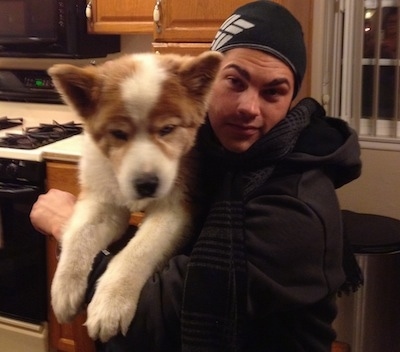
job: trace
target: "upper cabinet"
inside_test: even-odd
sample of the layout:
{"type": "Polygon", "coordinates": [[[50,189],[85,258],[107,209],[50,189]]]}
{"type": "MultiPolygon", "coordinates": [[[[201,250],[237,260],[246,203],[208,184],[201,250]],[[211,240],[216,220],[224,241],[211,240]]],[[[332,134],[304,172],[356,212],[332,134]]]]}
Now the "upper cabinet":
{"type": "Polygon", "coordinates": [[[156,0],[154,12],[155,19],[154,38],[155,42],[210,42],[223,21],[232,13],[234,9],[251,1],[247,0],[215,1],[216,0],[197,0],[193,1],[181,0],[156,0]]]}
{"type": "Polygon", "coordinates": [[[86,14],[88,18],[88,29],[91,33],[112,34],[135,34],[146,33],[151,34],[153,31],[153,12],[155,0],[90,0],[88,3],[86,14]]]}

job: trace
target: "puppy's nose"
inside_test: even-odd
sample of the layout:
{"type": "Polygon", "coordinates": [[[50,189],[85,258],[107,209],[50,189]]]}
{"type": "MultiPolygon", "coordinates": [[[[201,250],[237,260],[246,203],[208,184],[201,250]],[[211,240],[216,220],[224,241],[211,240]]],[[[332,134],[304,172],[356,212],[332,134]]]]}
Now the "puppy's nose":
{"type": "Polygon", "coordinates": [[[153,174],[146,174],[140,177],[139,177],[134,180],[134,186],[139,196],[143,198],[148,197],[152,197],[155,193],[159,184],[159,177],[153,174]]]}

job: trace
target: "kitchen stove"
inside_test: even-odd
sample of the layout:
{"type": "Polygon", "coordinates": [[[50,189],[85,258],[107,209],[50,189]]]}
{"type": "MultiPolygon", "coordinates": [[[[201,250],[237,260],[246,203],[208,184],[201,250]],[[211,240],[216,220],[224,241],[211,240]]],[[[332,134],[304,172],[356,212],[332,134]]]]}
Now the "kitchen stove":
{"type": "Polygon", "coordinates": [[[0,137],[0,147],[3,147],[19,149],[35,149],[78,134],[82,133],[82,124],[76,123],[75,122],[59,123],[54,120],[52,124],[42,123],[38,126],[24,128],[23,133],[6,133],[4,137],[0,137]]]}
{"type": "Polygon", "coordinates": [[[64,153],[78,159],[80,151],[82,126],[78,116],[65,105],[0,102],[0,347],[1,352],[12,352],[17,351],[44,352],[49,350],[48,345],[47,311],[46,238],[32,227],[29,217],[30,210],[40,194],[46,191],[46,166],[45,159],[55,153],[58,157],[64,153]]]}
{"type": "Polygon", "coordinates": [[[9,118],[6,116],[2,116],[4,117],[0,117],[0,130],[22,125],[23,123],[23,118],[21,117],[13,118],[9,118]]]}
{"type": "Polygon", "coordinates": [[[0,139],[3,144],[0,147],[0,348],[1,352],[27,351],[32,352],[49,352],[48,339],[48,313],[46,249],[46,237],[36,231],[30,222],[29,215],[32,206],[40,194],[46,191],[46,160],[50,159],[77,162],[80,156],[83,139],[81,120],[77,114],[66,105],[62,104],[2,101],[0,96],[0,139]]]}
{"type": "Polygon", "coordinates": [[[45,237],[33,228],[29,218],[29,214],[33,204],[39,195],[45,191],[45,162],[0,158],[0,339],[1,351],[9,352],[14,351],[33,351],[42,352],[47,351],[47,305],[46,246],[45,237]]]}

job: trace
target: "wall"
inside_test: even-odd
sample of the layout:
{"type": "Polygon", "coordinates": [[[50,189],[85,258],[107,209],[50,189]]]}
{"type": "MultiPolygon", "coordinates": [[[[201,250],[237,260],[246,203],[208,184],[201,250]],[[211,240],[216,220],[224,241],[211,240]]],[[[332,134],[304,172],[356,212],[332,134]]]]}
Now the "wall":
{"type": "Polygon", "coordinates": [[[143,52],[148,51],[152,51],[152,47],[151,45],[153,36],[151,34],[149,35],[127,36],[122,36],[121,39],[121,51],[124,53],[143,52]]]}
{"type": "Polygon", "coordinates": [[[400,151],[377,150],[367,149],[363,148],[361,156],[363,164],[362,174],[360,178],[345,186],[338,190],[338,194],[342,207],[348,209],[361,212],[377,214],[400,218],[400,151]]]}

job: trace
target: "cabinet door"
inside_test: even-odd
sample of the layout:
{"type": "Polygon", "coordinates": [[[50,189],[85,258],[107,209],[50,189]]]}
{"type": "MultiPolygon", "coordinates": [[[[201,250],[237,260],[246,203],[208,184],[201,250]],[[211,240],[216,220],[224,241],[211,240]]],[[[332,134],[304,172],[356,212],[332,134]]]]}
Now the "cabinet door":
{"type": "Polygon", "coordinates": [[[160,17],[159,21],[155,28],[154,37],[155,41],[172,42],[210,42],[214,37],[218,29],[225,19],[238,7],[251,1],[246,0],[214,1],[216,0],[157,0],[157,4],[160,17]]]}
{"type": "Polygon", "coordinates": [[[88,27],[90,32],[94,33],[117,34],[128,34],[147,33],[151,34],[153,31],[153,11],[155,0],[91,0],[91,17],[88,21],[88,27]]]}
{"type": "MultiPolygon", "coordinates": [[[[51,351],[64,352],[95,352],[94,344],[87,334],[87,330],[83,325],[86,319],[85,313],[79,314],[71,324],[59,324],[56,319],[51,309],[49,309],[49,342],[51,351]]],[[[69,192],[77,195],[79,191],[78,174],[78,168],[75,163],[53,162],[47,162],[47,189],[55,188],[69,192]]],[[[55,239],[49,236],[47,239],[47,255],[48,277],[48,286],[50,287],[57,265],[57,261],[58,245],[55,239]]]]}

